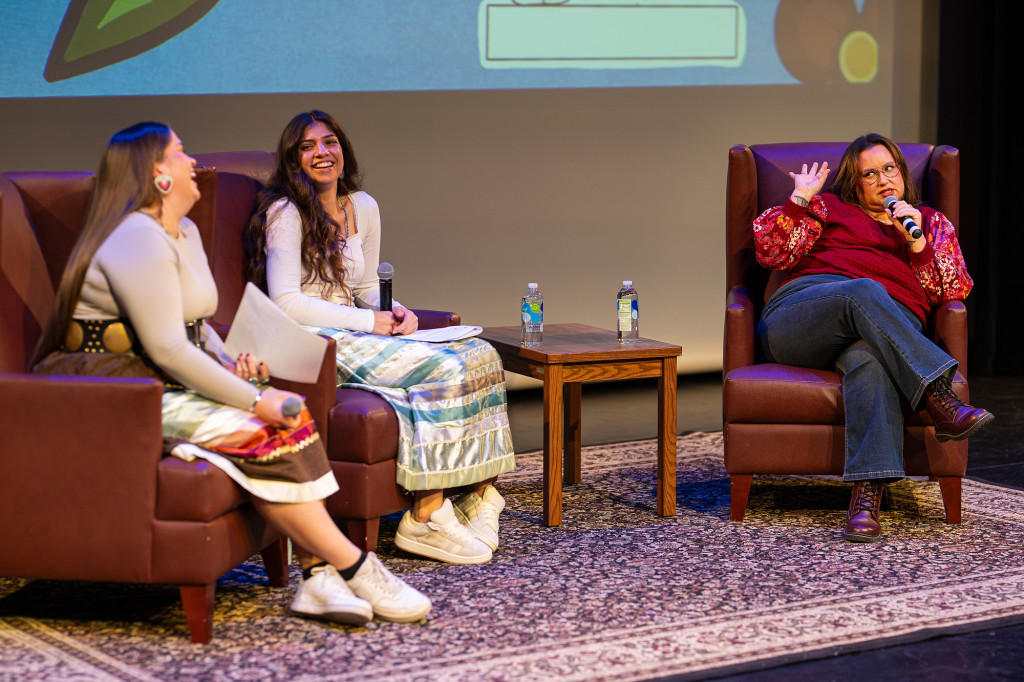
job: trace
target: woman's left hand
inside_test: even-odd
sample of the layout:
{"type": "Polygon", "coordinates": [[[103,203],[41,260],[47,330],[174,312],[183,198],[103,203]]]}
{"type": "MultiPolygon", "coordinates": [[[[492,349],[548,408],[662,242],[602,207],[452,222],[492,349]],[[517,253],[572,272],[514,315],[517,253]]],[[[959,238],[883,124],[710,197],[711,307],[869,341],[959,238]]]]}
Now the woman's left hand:
{"type": "Polygon", "coordinates": [[[229,367],[237,376],[254,384],[265,384],[269,382],[269,370],[264,362],[259,362],[250,354],[240,354],[234,363],[228,363],[229,367]]]}
{"type": "Polygon", "coordinates": [[[392,311],[395,318],[399,323],[392,330],[392,335],[404,335],[414,333],[418,328],[418,318],[413,312],[399,305],[395,305],[392,311]]]}

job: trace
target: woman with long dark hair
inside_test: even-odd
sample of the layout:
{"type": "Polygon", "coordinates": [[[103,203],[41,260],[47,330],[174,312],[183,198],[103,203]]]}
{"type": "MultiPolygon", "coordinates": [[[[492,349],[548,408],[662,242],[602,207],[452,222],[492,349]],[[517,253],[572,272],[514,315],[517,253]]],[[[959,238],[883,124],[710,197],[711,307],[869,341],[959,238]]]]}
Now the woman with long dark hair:
{"type": "Polygon", "coordinates": [[[757,333],[766,357],[774,362],[841,372],[846,426],[844,480],[854,483],[844,534],[846,541],[869,542],[881,539],[879,512],[885,482],[903,477],[903,409],[926,409],[934,423],[938,441],[966,439],[993,419],[989,412],[963,403],[950,389],[958,363],[922,333],[929,313],[943,302],[966,298],[972,286],[952,224],[939,212],[919,205],[919,192],[911,182],[904,155],[892,140],[870,133],[855,140],[846,148],[830,191],[821,192],[831,170],[825,162],[791,173],[795,188],[786,204],[766,211],[753,222],[757,257],[763,266],[787,271],[787,278],[766,303],[757,333]],[[913,234],[903,222],[910,218],[923,232],[913,234]]]}
{"type": "Polygon", "coordinates": [[[292,539],[305,574],[290,607],[299,615],[355,624],[365,623],[374,616],[395,621],[418,621],[430,610],[430,600],[389,572],[372,553],[364,554],[340,532],[321,501],[338,489],[309,412],[287,417],[282,406],[293,394],[266,388],[269,369],[251,356],[223,357],[221,340],[204,321],[217,308],[217,292],[195,223],[185,216],[200,196],[194,175],[195,160],[188,156],[176,134],[163,123],[139,123],[115,134],[103,153],[85,222],[60,284],[52,314],[32,362],[37,373],[151,377],[165,382],[162,413],[165,441],[172,454],[185,458],[202,457],[220,468],[249,493],[254,507],[274,528],[292,539]]]}
{"type": "Polygon", "coordinates": [[[498,516],[505,502],[492,484],[497,475],[514,469],[514,457],[507,420],[504,377],[500,359],[492,346],[477,338],[438,344],[402,340],[402,336],[416,330],[418,321],[414,313],[396,302],[390,310],[381,310],[377,273],[381,236],[379,206],[361,187],[360,169],[347,135],[330,115],[317,110],[296,115],[285,127],[278,144],[276,167],[246,233],[248,278],[262,286],[286,313],[312,330],[337,339],[339,384],[376,392],[393,404],[400,423],[397,483],[414,494],[414,508],[400,520],[395,545],[407,551],[451,563],[481,563],[490,560],[498,544],[498,516]],[[452,501],[445,498],[445,489],[471,485],[471,491],[452,501]]]}

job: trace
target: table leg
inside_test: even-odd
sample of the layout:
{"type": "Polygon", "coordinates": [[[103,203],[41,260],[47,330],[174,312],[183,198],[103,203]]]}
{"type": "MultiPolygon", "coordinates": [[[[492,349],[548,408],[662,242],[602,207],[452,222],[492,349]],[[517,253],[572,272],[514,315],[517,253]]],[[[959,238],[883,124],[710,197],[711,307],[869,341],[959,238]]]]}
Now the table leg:
{"type": "Polygon", "coordinates": [[[662,516],[674,516],[676,512],[676,435],[677,389],[676,357],[663,358],[662,375],[659,379],[658,450],[658,513],[662,516]]]}
{"type": "Polygon", "coordinates": [[[564,429],[563,481],[568,484],[578,484],[581,479],[581,406],[582,382],[572,382],[564,384],[564,406],[565,410],[564,429]]]}
{"type": "Polygon", "coordinates": [[[544,465],[543,469],[544,503],[544,523],[548,526],[556,526],[561,524],[562,447],[563,409],[563,385],[561,365],[548,365],[545,369],[543,389],[544,415],[544,465]]]}

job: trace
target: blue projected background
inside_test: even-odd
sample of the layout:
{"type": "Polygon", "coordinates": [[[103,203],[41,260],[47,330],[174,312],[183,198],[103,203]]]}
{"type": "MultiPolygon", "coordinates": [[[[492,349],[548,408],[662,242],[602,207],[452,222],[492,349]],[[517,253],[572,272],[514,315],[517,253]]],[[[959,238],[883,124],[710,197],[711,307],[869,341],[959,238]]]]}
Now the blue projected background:
{"type": "Polygon", "coordinates": [[[797,29],[810,10],[799,0],[394,0],[322,0],[292,3],[266,0],[37,0],[0,5],[0,98],[143,95],[494,89],[587,87],[786,84],[814,81],[870,82],[878,71],[878,47],[873,36],[870,0],[833,0],[831,26],[840,14],[842,29],[826,48],[829,63],[813,72],[794,73],[793,63],[804,67],[818,46],[800,47],[797,29]]]}

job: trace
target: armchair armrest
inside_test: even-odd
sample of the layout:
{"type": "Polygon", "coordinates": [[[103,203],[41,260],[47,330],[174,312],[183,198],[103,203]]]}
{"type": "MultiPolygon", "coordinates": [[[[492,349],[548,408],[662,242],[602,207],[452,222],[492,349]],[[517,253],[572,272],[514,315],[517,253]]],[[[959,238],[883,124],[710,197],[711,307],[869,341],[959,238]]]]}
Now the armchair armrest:
{"type": "Polygon", "coordinates": [[[725,317],[723,375],[738,367],[751,365],[755,363],[754,350],[755,321],[754,316],[755,307],[745,286],[737,285],[728,290],[725,317]]]}
{"type": "Polygon", "coordinates": [[[448,326],[456,326],[461,324],[461,315],[451,312],[420,309],[412,309],[419,321],[418,327],[424,329],[438,328],[448,326]]]}
{"type": "Polygon", "coordinates": [[[967,375],[967,361],[968,357],[967,346],[968,341],[967,320],[967,312],[963,301],[953,300],[942,304],[934,313],[934,338],[935,344],[959,362],[958,370],[965,378],[967,375]]]}
{"type": "MultiPolygon", "coordinates": [[[[0,429],[4,474],[0,479],[0,556],[0,575],[61,578],[61,570],[80,576],[90,574],[89,565],[109,563],[112,554],[124,563],[148,566],[157,489],[157,468],[162,455],[162,384],[152,379],[80,377],[0,373],[0,429]]],[[[101,572],[89,579],[103,579],[101,572]]]]}
{"type": "Polygon", "coordinates": [[[272,377],[271,383],[275,388],[294,392],[304,396],[306,405],[311,414],[323,441],[326,447],[328,428],[328,416],[329,412],[336,402],[337,392],[337,341],[330,337],[324,337],[328,342],[317,378],[314,383],[300,383],[272,377]]]}

